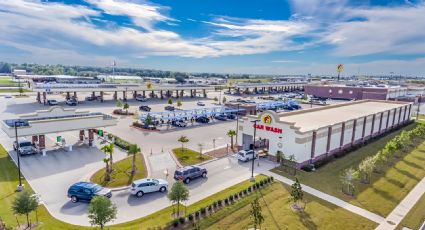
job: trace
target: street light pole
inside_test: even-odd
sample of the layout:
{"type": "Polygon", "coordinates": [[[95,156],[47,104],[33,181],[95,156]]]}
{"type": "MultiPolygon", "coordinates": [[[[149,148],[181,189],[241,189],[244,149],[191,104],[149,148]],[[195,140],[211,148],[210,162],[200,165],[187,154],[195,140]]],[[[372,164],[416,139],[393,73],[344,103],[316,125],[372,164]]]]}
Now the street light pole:
{"type": "Polygon", "coordinates": [[[236,121],[237,119],[236,126],[236,146],[238,146],[238,130],[239,124],[238,126],[239,122],[239,109],[240,105],[238,102],[237,106],[236,121]]]}
{"type": "Polygon", "coordinates": [[[416,120],[420,119],[419,118],[420,108],[422,97],[422,95],[420,95],[418,100],[418,104],[417,113],[416,120]]]}
{"type": "Polygon", "coordinates": [[[18,165],[18,169],[19,185],[17,187],[17,191],[22,191],[23,189],[22,181],[21,179],[21,175],[20,158],[20,154],[18,138],[18,134],[17,129],[18,123],[16,120],[14,123],[15,128],[15,132],[16,148],[17,157],[18,165]]]}
{"type": "Polygon", "coordinates": [[[254,154],[253,152],[252,164],[252,168],[251,177],[250,179],[252,182],[255,181],[254,174],[254,167],[255,151],[255,147],[256,131],[257,128],[256,127],[258,121],[261,121],[259,120],[255,120],[250,122],[254,123],[254,127],[253,144],[253,150],[254,154]]]}

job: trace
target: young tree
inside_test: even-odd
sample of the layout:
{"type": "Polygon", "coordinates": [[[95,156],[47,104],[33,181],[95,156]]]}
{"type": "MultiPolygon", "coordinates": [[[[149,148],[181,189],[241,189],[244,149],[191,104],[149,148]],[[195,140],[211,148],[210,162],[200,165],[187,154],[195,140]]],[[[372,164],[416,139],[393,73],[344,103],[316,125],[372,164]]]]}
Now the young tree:
{"type": "Polygon", "coordinates": [[[183,136],[180,136],[178,140],[182,145],[182,146],[181,150],[184,151],[184,143],[190,142],[189,141],[189,140],[186,136],[182,135],[183,136]]]}
{"type": "Polygon", "coordinates": [[[175,183],[174,183],[168,195],[169,200],[177,204],[177,216],[180,216],[179,208],[180,204],[180,202],[185,201],[189,199],[189,191],[183,183],[184,182],[178,181],[175,183]]]}
{"type": "Polygon", "coordinates": [[[258,225],[260,230],[261,229],[261,225],[264,221],[264,218],[262,214],[262,210],[260,204],[259,205],[259,200],[258,195],[253,201],[251,204],[251,212],[250,210],[251,217],[253,221],[254,226],[254,230],[258,229],[257,228],[258,225]]]}
{"type": "Polygon", "coordinates": [[[114,152],[114,145],[115,144],[111,143],[110,144],[102,146],[101,149],[105,154],[109,154],[109,172],[112,172],[113,168],[112,167],[113,163],[113,159],[112,156],[114,152]]]}
{"type": "Polygon", "coordinates": [[[294,154],[290,154],[286,160],[286,165],[288,169],[289,173],[290,173],[295,176],[296,174],[296,164],[297,166],[296,158],[294,154]]]}
{"type": "Polygon", "coordinates": [[[199,151],[200,155],[199,156],[200,159],[203,159],[203,157],[202,153],[204,144],[200,143],[198,143],[199,151]]]}
{"type": "Polygon", "coordinates": [[[365,158],[359,165],[359,170],[362,184],[363,183],[369,184],[370,183],[371,175],[375,167],[375,163],[373,157],[372,156],[365,158]]]}
{"type": "Polygon", "coordinates": [[[182,105],[182,103],[179,99],[176,104],[178,108],[179,106],[179,109],[182,105]]]}
{"type": "Polygon", "coordinates": [[[231,139],[231,148],[233,151],[234,145],[234,136],[236,135],[236,131],[234,130],[229,130],[227,133],[227,137],[228,135],[231,139]]]}
{"type": "Polygon", "coordinates": [[[36,197],[32,196],[29,192],[25,191],[22,191],[16,198],[13,202],[12,205],[12,209],[14,214],[22,215],[26,215],[27,225],[27,227],[30,227],[29,215],[30,213],[38,208],[38,202],[36,197]]]}
{"type": "Polygon", "coordinates": [[[224,95],[222,100],[223,104],[225,104],[227,100],[227,99],[224,95]]]}
{"type": "Polygon", "coordinates": [[[351,168],[345,170],[341,176],[341,179],[340,177],[343,186],[342,187],[342,192],[348,195],[353,196],[354,194],[354,180],[356,176],[355,174],[355,170],[351,168]]]}
{"type": "Polygon", "coordinates": [[[173,102],[171,98],[168,99],[168,104],[171,104],[169,105],[173,104],[173,102]]]}
{"type": "Polygon", "coordinates": [[[281,152],[280,150],[276,152],[276,160],[281,166],[282,164],[283,159],[284,161],[284,156],[282,152],[282,150],[281,152]]]}
{"type": "Polygon", "coordinates": [[[379,173],[383,172],[382,171],[382,169],[386,163],[388,159],[386,157],[383,150],[382,150],[373,156],[373,160],[375,165],[374,170],[374,172],[379,173]]]}
{"type": "Polygon", "coordinates": [[[126,101],[123,106],[123,110],[124,108],[126,110],[126,114],[128,114],[129,105],[126,101]]]}
{"type": "Polygon", "coordinates": [[[133,144],[129,146],[128,154],[132,155],[132,164],[131,175],[134,175],[136,171],[136,154],[140,153],[141,150],[140,149],[137,144],[133,144]]]}
{"type": "Polygon", "coordinates": [[[104,196],[96,196],[91,200],[88,211],[88,216],[90,220],[90,224],[93,225],[98,225],[103,230],[105,225],[107,223],[116,219],[117,212],[117,208],[116,205],[111,202],[111,200],[104,196]]]}
{"type": "Polygon", "coordinates": [[[123,107],[123,102],[121,100],[117,100],[116,103],[116,107],[121,108],[123,107]]]}
{"type": "Polygon", "coordinates": [[[109,163],[110,159],[108,157],[104,157],[106,158],[103,158],[103,162],[105,163],[105,173],[104,180],[105,182],[109,182],[111,178],[110,175],[110,170],[109,163]]]}
{"type": "Polygon", "coordinates": [[[218,102],[218,98],[216,97],[214,97],[214,101],[217,102],[218,102]]]}
{"type": "Polygon", "coordinates": [[[301,205],[300,207],[299,202],[303,200],[303,193],[301,185],[296,177],[294,184],[291,185],[291,193],[290,193],[292,200],[293,201],[296,208],[301,208],[301,205]]]}

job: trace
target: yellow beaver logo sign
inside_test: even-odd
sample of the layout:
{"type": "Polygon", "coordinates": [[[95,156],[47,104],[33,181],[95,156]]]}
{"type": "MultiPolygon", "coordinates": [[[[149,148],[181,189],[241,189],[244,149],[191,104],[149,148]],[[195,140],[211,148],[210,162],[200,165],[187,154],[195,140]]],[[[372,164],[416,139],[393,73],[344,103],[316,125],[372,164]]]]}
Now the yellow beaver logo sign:
{"type": "Polygon", "coordinates": [[[261,119],[264,124],[271,124],[272,120],[272,117],[269,115],[264,115],[261,119]]]}

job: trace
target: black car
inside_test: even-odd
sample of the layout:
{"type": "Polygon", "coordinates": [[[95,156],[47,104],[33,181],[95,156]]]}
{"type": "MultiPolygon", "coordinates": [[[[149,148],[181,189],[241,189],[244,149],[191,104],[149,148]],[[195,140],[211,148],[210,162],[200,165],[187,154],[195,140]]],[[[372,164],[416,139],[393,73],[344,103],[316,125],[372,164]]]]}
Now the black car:
{"type": "Polygon", "coordinates": [[[150,112],[151,110],[151,108],[150,107],[145,105],[141,105],[140,107],[139,105],[139,110],[142,111],[150,112]]]}
{"type": "Polygon", "coordinates": [[[210,119],[207,117],[204,116],[196,118],[196,122],[203,123],[209,123],[210,119]]]}
{"type": "Polygon", "coordinates": [[[200,177],[206,178],[207,174],[207,169],[199,166],[189,166],[175,170],[174,177],[176,180],[180,180],[187,184],[193,179],[200,177]]]}
{"type": "Polygon", "coordinates": [[[174,106],[166,106],[164,109],[168,111],[174,111],[175,110],[174,106]]]}
{"type": "Polygon", "coordinates": [[[236,115],[232,114],[228,114],[227,117],[229,119],[236,119],[237,118],[236,115]]]}
{"type": "Polygon", "coordinates": [[[226,116],[221,114],[222,115],[219,115],[215,116],[215,119],[223,121],[227,121],[228,120],[226,116]]]}

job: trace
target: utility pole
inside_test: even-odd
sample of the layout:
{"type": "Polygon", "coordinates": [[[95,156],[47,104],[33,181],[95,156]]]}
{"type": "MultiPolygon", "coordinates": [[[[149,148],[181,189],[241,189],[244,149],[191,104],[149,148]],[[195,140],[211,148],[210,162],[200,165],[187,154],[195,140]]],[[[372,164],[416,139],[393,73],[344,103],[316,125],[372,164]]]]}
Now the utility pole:
{"type": "Polygon", "coordinates": [[[250,122],[254,123],[254,127],[253,142],[253,148],[252,146],[253,152],[252,165],[252,169],[250,181],[254,182],[255,181],[254,172],[254,168],[255,152],[255,144],[256,134],[256,130],[257,122],[261,121],[259,120],[254,120],[250,122]]]}
{"type": "Polygon", "coordinates": [[[237,104],[236,121],[237,119],[236,126],[236,146],[238,146],[238,129],[239,125],[238,127],[239,119],[239,113],[240,103],[237,104]]]}
{"type": "Polygon", "coordinates": [[[420,95],[418,101],[417,113],[416,120],[420,119],[419,118],[420,108],[422,97],[422,95],[420,95]]]}
{"type": "Polygon", "coordinates": [[[19,192],[23,190],[24,188],[22,184],[21,174],[20,159],[20,154],[18,138],[18,134],[17,129],[18,125],[18,121],[16,121],[14,122],[15,130],[15,136],[16,146],[16,150],[18,165],[18,171],[19,185],[17,187],[17,191],[19,192]]]}

